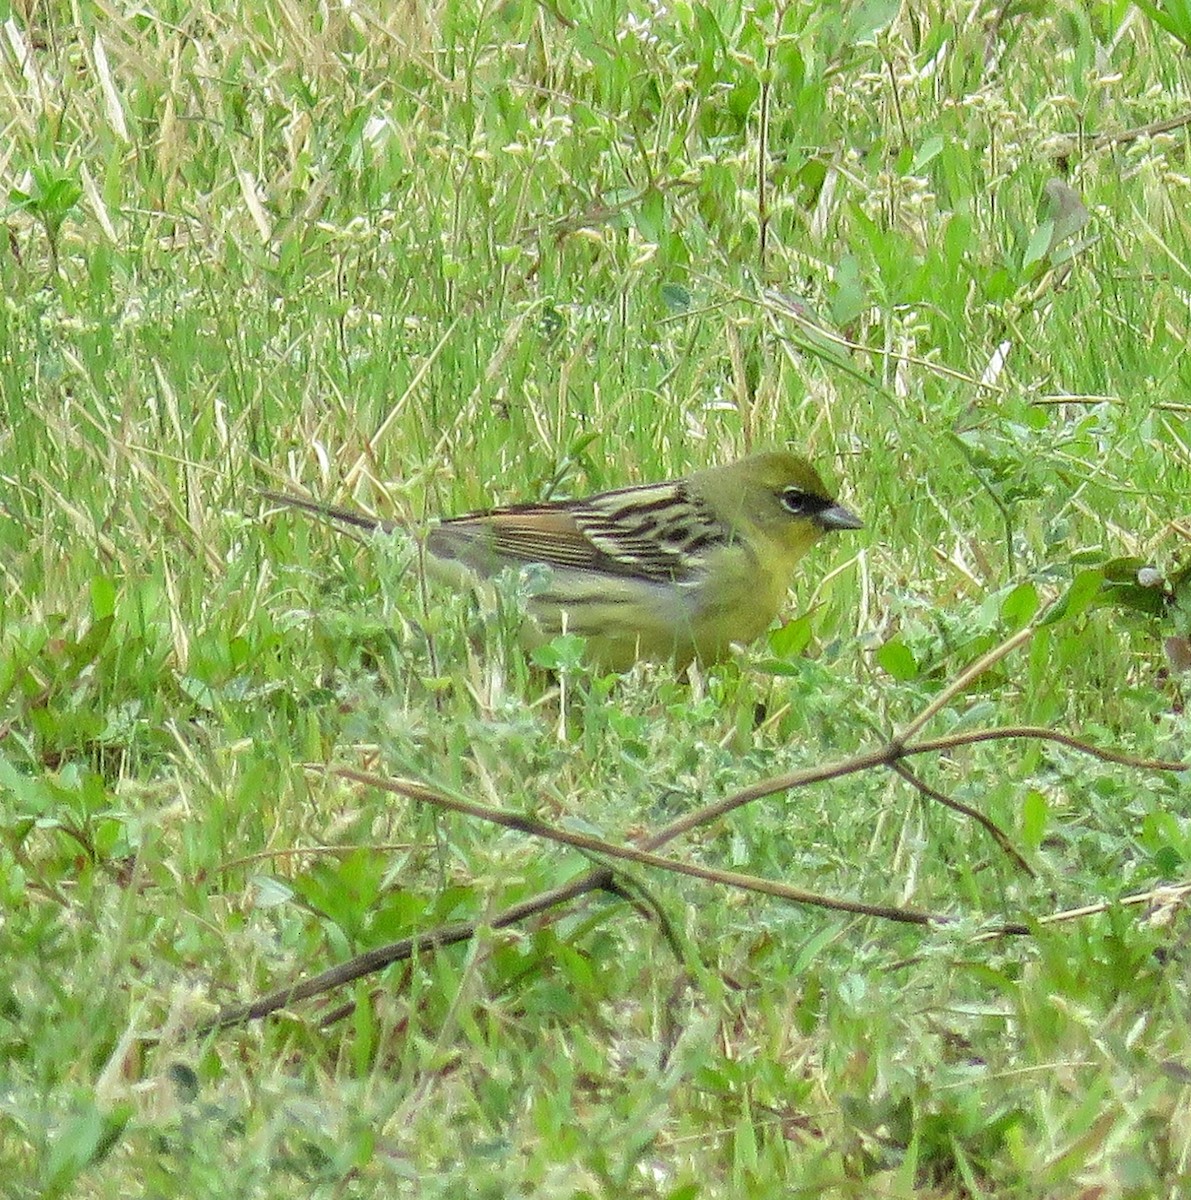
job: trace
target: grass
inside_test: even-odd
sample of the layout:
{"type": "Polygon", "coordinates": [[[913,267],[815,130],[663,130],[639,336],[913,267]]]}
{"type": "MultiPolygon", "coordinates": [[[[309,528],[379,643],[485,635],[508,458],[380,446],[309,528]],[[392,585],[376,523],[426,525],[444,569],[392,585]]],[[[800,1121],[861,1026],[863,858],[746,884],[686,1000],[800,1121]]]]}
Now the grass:
{"type": "Polygon", "coordinates": [[[980,828],[887,772],[868,771],[738,808],[665,852],[831,895],[952,914],[957,922],[925,929],[806,907],[629,865],[619,895],[596,893],[545,919],[492,930],[494,914],[589,869],[583,854],[358,787],[308,766],[367,767],[620,843],[770,776],[868,751],[905,726],[970,665],[1020,628],[1031,636],[945,704],[925,733],[1037,723],[1144,757],[1188,758],[1186,683],[1163,640],[1187,638],[1188,432],[1186,126],[1136,133],[1187,112],[1191,86],[1177,28],[1117,2],[1038,7],[550,3],[300,6],[269,0],[251,6],[2,4],[4,235],[0,251],[0,1157],[13,1196],[340,1195],[1139,1197],[1184,1195],[1189,1180],[1187,928],[1179,897],[1045,925],[1045,914],[1189,881],[1188,776],[1103,763],[1042,741],[984,743],[912,762],[925,781],[997,821],[1038,874],[1020,873],[980,828]],[[290,485],[411,518],[653,479],[789,442],[830,470],[868,529],[819,549],[772,641],[691,682],[662,666],[604,680],[571,663],[558,680],[525,660],[510,621],[422,585],[405,539],[351,540],[296,516],[264,516],[257,488],[290,485]],[[257,1022],[195,1038],[215,1011],[453,920],[479,922],[478,936],[257,1022]],[[1134,582],[1141,561],[1168,583],[1170,604],[1134,582]],[[1006,919],[1030,924],[1030,937],[978,938],[1006,919]]]}

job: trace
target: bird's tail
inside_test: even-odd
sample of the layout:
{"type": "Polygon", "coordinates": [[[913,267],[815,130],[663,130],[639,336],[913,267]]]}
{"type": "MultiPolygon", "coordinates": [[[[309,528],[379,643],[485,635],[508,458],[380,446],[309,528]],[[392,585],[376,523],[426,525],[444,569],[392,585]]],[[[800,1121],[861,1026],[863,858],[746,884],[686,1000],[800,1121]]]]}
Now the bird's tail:
{"type": "Polygon", "coordinates": [[[293,494],[262,489],[260,494],[266,501],[303,510],[321,518],[372,531],[391,532],[402,527],[402,522],[372,516],[357,510],[346,509],[309,500],[293,494]]]}

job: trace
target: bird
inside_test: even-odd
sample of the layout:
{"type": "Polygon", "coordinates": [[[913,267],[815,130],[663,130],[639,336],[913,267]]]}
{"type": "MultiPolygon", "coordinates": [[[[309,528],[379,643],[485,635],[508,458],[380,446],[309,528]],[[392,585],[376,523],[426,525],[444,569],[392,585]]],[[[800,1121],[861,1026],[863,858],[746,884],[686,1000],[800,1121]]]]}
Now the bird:
{"type": "MultiPolygon", "coordinates": [[[[728,656],[733,645],[751,643],[768,629],[782,608],[798,564],[817,541],[830,532],[862,529],[862,519],[838,502],[806,458],[784,451],[767,451],[664,482],[628,486],[575,499],[515,504],[438,520],[422,535],[428,573],[456,586],[475,587],[514,568],[531,574],[522,642],[530,649],[565,632],[585,639],[585,657],[594,667],[622,673],[639,660],[672,661],[680,668],[714,663],[728,656]]],[[[284,492],[263,491],[264,499],[354,527],[390,532],[405,525],[284,492]]]]}

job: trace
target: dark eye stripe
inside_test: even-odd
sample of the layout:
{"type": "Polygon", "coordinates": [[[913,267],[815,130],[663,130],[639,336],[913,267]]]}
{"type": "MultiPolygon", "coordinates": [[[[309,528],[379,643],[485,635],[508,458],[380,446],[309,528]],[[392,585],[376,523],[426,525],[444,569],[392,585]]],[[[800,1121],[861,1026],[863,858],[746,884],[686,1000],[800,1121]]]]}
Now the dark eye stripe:
{"type": "Polygon", "coordinates": [[[787,487],[779,494],[779,501],[786,510],[792,514],[801,516],[817,514],[830,506],[832,502],[826,498],[791,487],[787,487]]]}

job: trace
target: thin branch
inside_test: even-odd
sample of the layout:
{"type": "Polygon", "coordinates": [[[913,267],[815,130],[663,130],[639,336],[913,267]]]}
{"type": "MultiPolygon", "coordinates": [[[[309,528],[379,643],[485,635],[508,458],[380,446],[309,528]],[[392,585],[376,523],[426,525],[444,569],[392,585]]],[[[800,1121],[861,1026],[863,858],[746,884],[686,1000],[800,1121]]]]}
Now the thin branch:
{"type": "MultiPolygon", "coordinates": [[[[387,779],[346,768],[335,770],[337,776],[566,844],[586,852],[629,861],[799,903],[923,926],[947,924],[957,918],[918,910],[866,904],[805,891],[774,881],[701,867],[650,853],[681,835],[757,799],[883,765],[896,769],[903,758],[983,741],[1028,738],[1054,741],[1103,760],[1145,770],[1180,771],[1191,769],[1191,763],[1137,758],[1094,746],[1070,735],[1039,727],[1017,726],[973,731],[913,744],[894,741],[879,749],[848,760],[767,778],[674,822],[639,842],[638,847],[619,846],[585,835],[558,830],[532,818],[448,796],[417,781],[387,779]]],[[[274,991],[251,1002],[226,1008],[198,1029],[200,1034],[266,1016],[294,1003],[331,990],[416,955],[469,940],[483,929],[503,929],[597,890],[615,890],[615,876],[612,868],[602,865],[567,884],[540,894],[484,920],[451,924],[368,951],[311,978],[274,991]]],[[[967,682],[1018,645],[1028,631],[1023,631],[989,653],[960,677],[967,682]]],[[[1114,901],[1039,918],[1034,924],[1058,922],[1105,911],[1114,901]]],[[[977,939],[1031,933],[1029,923],[1011,922],[977,939]]],[[[1137,904],[1171,892],[1170,888],[1123,899],[1116,904],[1137,904]]],[[[981,814],[960,808],[986,827],[981,814]]],[[[921,715],[909,728],[916,729],[923,723],[921,715]]],[[[932,715],[933,705],[922,715],[932,715]]]]}
{"type": "Polygon", "coordinates": [[[877,750],[838,762],[769,777],[747,787],[721,800],[704,806],[669,824],[650,836],[639,841],[640,846],[650,850],[657,849],[697,827],[712,823],[738,808],[771,795],[800,788],[809,784],[836,779],[881,765],[887,765],[896,755],[907,752],[887,745],[877,750]]]}
{"type": "Polygon", "coordinates": [[[1036,873],[1000,827],[987,816],[974,808],[945,794],[929,785],[901,761],[891,763],[891,769],[927,797],[974,820],[984,828],[1007,856],[1011,858],[1019,868],[1031,878],[1036,878],[1036,873]]]}
{"type": "MultiPolygon", "coordinates": [[[[1191,113],[1185,113],[1178,116],[1117,132],[1104,132],[1096,134],[1085,134],[1083,140],[1089,141],[1094,149],[1123,144],[1144,138],[1152,137],[1177,130],[1191,123],[1191,113]]],[[[1077,140],[1073,136],[1072,143],[1077,140]]]]}
{"type": "MultiPolygon", "coordinates": [[[[551,827],[532,818],[450,797],[415,781],[389,779],[345,768],[330,772],[342,778],[578,848],[744,890],[770,895],[786,901],[922,926],[949,923],[954,917],[894,906],[866,904],[810,892],[775,881],[703,867],[551,827]]],[[[248,1003],[227,1007],[195,1031],[199,1036],[250,1020],[260,1019],[299,1001],[327,992],[421,953],[468,941],[485,928],[501,929],[597,890],[613,888],[615,876],[610,867],[599,867],[564,886],[540,894],[485,921],[462,922],[437,928],[363,953],[304,981],[276,990],[248,1003]]]]}
{"type": "Polygon", "coordinates": [[[895,740],[903,744],[907,743],[936,715],[977,678],[1032,637],[1037,627],[1034,623],[1018,631],[970,665],[907,725],[895,740]]]}
{"type": "Polygon", "coordinates": [[[1103,913],[1114,907],[1133,907],[1152,903],[1158,906],[1167,906],[1191,894],[1191,881],[1178,884],[1163,885],[1111,901],[1106,901],[1045,915],[1038,919],[1039,925],[1050,925],[1069,921],[1103,913]]]}
{"type": "Polygon", "coordinates": [[[707,867],[658,855],[643,849],[610,842],[591,836],[560,829],[524,815],[459,799],[415,781],[387,778],[348,768],[336,768],[331,774],[363,785],[476,818],[598,855],[667,871],[713,883],[768,895],[797,903],[913,924],[945,923],[955,918],[896,906],[875,905],[828,896],[759,877],[707,867]]]}
{"type": "MultiPolygon", "coordinates": [[[[1038,926],[1051,926],[1105,913],[1116,907],[1126,908],[1149,904],[1159,907],[1169,907],[1191,896],[1191,880],[1173,884],[1161,885],[1146,891],[1044,915],[1034,919],[1038,926]]],[[[978,935],[974,941],[981,942],[995,939],[1007,933],[1017,933],[1016,929],[1001,927],[978,935]]]]}
{"type": "Polygon", "coordinates": [[[199,1026],[195,1033],[201,1036],[217,1029],[264,1017],[290,1005],[334,989],[426,951],[436,950],[474,938],[482,928],[495,929],[505,928],[612,883],[613,871],[602,867],[560,887],[541,893],[484,921],[468,921],[445,926],[367,951],[315,976],[273,991],[251,1002],[224,1008],[210,1021],[199,1026]]]}
{"type": "Polygon", "coordinates": [[[1137,769],[1162,773],[1191,771],[1191,761],[1140,758],[1117,751],[1099,747],[1065,732],[1037,726],[1005,726],[950,734],[940,738],[921,741],[906,749],[907,754],[946,752],[960,746],[993,740],[1032,739],[1055,742],[1100,760],[1137,769]]]}

